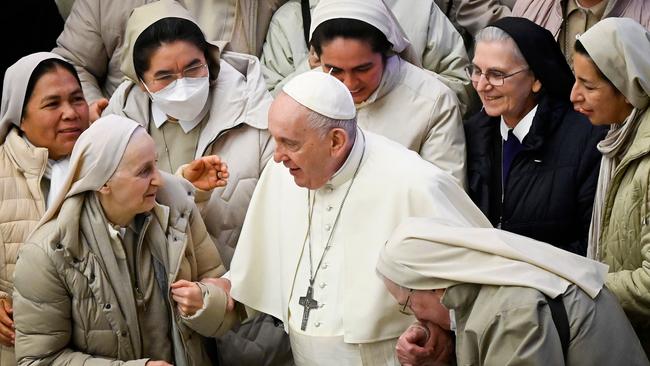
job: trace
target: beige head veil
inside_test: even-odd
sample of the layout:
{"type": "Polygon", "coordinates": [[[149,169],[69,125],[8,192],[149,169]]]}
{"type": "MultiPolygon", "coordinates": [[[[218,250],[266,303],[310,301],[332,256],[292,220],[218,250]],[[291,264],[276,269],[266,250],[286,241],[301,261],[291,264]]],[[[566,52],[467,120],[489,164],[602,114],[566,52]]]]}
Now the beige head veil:
{"type": "Polygon", "coordinates": [[[613,124],[606,138],[598,144],[598,149],[603,155],[599,172],[599,176],[592,214],[592,220],[589,233],[588,257],[600,259],[600,235],[605,196],[620,157],[626,150],[640,120],[642,113],[649,105],[650,79],[650,32],[634,20],[626,18],[607,18],[600,21],[579,37],[580,42],[599,69],[626,98],[635,108],[623,124],[613,124]]]}
{"type": "Polygon", "coordinates": [[[130,119],[115,115],[109,115],[99,119],[83,132],[75,144],[71,155],[69,171],[61,191],[47,211],[41,220],[39,226],[51,219],[58,213],[65,199],[80,193],[99,190],[110,178],[116,170],[123,156],[131,137],[137,128],[143,128],[140,124],[130,119]]]}
{"type": "Polygon", "coordinates": [[[4,141],[12,125],[19,127],[22,119],[22,111],[25,100],[27,85],[35,68],[42,62],[49,59],[57,59],[65,61],[61,56],[50,52],[38,52],[26,56],[20,59],[6,70],[3,85],[3,91],[0,112],[0,141],[4,141]]]}
{"type": "Polygon", "coordinates": [[[606,18],[599,22],[578,38],[594,62],[603,73],[636,109],[645,109],[650,102],[649,94],[650,90],[650,32],[634,20],[626,18],[606,18]]]}
{"type": "MultiPolygon", "coordinates": [[[[166,18],[179,18],[188,20],[200,27],[189,11],[182,6],[177,1],[171,0],[160,0],[135,8],[132,12],[129,18],[126,26],[124,47],[127,47],[122,56],[121,70],[123,74],[135,83],[139,82],[136,74],[133,59],[134,46],[139,36],[150,26],[160,20],[166,18]]],[[[219,72],[220,46],[219,42],[213,42],[207,41],[210,46],[208,61],[211,80],[216,80],[219,72]]]]}
{"type": "Polygon", "coordinates": [[[565,291],[571,283],[575,284],[592,297],[596,297],[603,286],[608,267],[602,264],[523,236],[492,228],[468,228],[451,226],[441,220],[429,218],[410,218],[401,224],[381,252],[377,265],[378,272],[398,285],[411,289],[426,290],[446,288],[461,283],[469,283],[502,286],[518,286],[534,288],[553,298],[565,291]]]}
{"type": "Polygon", "coordinates": [[[392,50],[403,59],[417,66],[421,67],[421,63],[420,59],[416,54],[408,38],[390,9],[386,6],[382,0],[321,0],[315,8],[312,15],[312,21],[310,29],[310,40],[314,31],[319,25],[328,20],[339,18],[344,18],[360,20],[373,26],[383,33],[392,45],[392,50]]]}

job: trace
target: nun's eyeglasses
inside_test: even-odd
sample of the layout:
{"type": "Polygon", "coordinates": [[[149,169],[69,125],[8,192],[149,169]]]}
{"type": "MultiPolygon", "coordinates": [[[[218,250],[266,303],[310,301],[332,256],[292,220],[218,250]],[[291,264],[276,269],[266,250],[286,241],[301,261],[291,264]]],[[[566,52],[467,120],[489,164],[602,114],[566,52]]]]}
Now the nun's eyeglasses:
{"type": "Polygon", "coordinates": [[[471,65],[465,68],[467,74],[473,83],[479,83],[482,75],[484,75],[486,80],[490,85],[495,86],[503,86],[505,82],[505,79],[513,76],[522,72],[529,70],[528,67],[509,74],[504,73],[499,71],[489,70],[487,72],[483,72],[477,66],[471,65]]]}
{"type": "Polygon", "coordinates": [[[400,313],[407,315],[413,315],[413,312],[409,305],[410,299],[414,289],[410,289],[408,295],[404,304],[399,303],[399,309],[400,313]]]}

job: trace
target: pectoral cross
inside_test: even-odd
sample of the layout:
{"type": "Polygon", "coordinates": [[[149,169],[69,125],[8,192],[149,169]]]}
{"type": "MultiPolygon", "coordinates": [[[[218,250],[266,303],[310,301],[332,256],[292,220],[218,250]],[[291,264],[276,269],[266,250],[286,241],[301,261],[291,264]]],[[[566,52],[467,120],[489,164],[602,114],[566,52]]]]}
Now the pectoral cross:
{"type": "Polygon", "coordinates": [[[301,330],[305,331],[309,317],[310,310],[318,308],[318,303],[313,297],[313,289],[311,285],[310,285],[307,290],[306,296],[299,298],[299,304],[304,307],[301,326],[301,330]]]}

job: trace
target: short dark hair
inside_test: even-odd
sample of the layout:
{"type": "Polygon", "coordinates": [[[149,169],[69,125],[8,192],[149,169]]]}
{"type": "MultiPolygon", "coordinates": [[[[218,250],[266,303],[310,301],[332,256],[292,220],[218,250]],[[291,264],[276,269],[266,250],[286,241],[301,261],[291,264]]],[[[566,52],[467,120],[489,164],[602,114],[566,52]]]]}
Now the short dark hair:
{"type": "Polygon", "coordinates": [[[584,46],[580,41],[581,40],[576,40],[574,47],[575,53],[579,54],[588,58],[594,66],[599,76],[604,80],[611,85],[617,90],[618,90],[605,74],[603,73],[593,60],[584,46]]]}
{"type": "Polygon", "coordinates": [[[76,70],[73,65],[66,61],[56,58],[51,58],[42,61],[38,64],[31,74],[27,85],[23,104],[21,114],[23,117],[26,113],[26,107],[33,93],[36,84],[41,77],[49,72],[54,71],[57,67],[61,67],[71,73],[77,81],[81,87],[80,79],[76,70]]]}
{"type": "Polygon", "coordinates": [[[206,60],[210,60],[209,53],[209,45],[201,29],[193,22],[189,20],[181,18],[169,17],[157,21],[145,29],[138,37],[133,48],[133,60],[135,72],[139,79],[143,79],[143,74],[150,68],[150,59],[153,53],[161,46],[166,43],[171,43],[177,41],[183,41],[194,45],[204,53],[206,60]]]}
{"type": "Polygon", "coordinates": [[[337,18],[328,20],[318,25],[314,31],[311,38],[310,43],[314,48],[319,57],[322,52],[322,47],[336,38],[340,37],[344,38],[361,40],[369,43],[373,52],[381,53],[385,57],[391,49],[392,45],[381,31],[375,27],[365,22],[356,19],[344,18],[337,18]]]}

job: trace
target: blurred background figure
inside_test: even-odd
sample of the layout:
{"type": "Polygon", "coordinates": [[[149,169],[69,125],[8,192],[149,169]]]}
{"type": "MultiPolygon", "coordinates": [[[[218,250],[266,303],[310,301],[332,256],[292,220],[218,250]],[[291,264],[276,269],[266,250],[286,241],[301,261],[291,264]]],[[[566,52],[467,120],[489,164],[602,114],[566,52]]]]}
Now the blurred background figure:
{"type": "MultiPolygon", "coordinates": [[[[110,98],[117,87],[125,78],[120,68],[123,55],[128,49],[124,36],[127,21],[133,9],[156,0],[121,0],[117,3],[110,0],[76,0],[66,21],[65,28],[57,40],[57,47],[52,51],[61,55],[72,62],[78,70],[87,99],[91,103],[110,98]]],[[[207,40],[216,42],[223,49],[259,56],[272,14],[286,0],[179,0],[178,3],[187,8],[194,18],[204,31],[207,40]]]]}
{"type": "Polygon", "coordinates": [[[592,126],[586,118],[573,110],[569,97],[574,77],[551,33],[527,19],[509,17],[497,21],[478,33],[473,64],[468,72],[483,103],[483,110],[465,122],[468,156],[468,194],[496,227],[542,241],[581,255],[585,255],[600,156],[595,146],[605,135],[604,128],[592,126]]]}
{"type": "Polygon", "coordinates": [[[611,17],[624,17],[633,19],[650,30],[650,2],[643,0],[517,0],[511,15],[529,19],[549,30],[556,39],[568,63],[572,62],[576,37],[585,32],[600,20],[611,17]]]}

